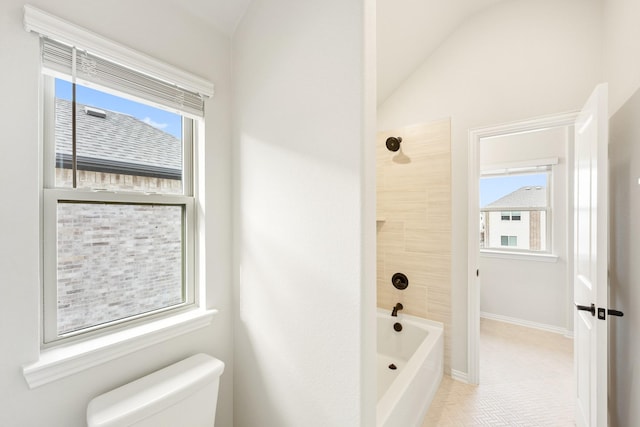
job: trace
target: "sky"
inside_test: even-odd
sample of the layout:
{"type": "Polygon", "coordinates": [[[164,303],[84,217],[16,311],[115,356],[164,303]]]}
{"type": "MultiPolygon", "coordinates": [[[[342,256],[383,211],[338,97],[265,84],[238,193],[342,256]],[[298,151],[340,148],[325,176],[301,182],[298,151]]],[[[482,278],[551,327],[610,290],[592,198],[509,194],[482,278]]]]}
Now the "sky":
{"type": "MultiPolygon", "coordinates": [[[[78,84],[76,87],[76,100],[78,103],[106,110],[127,114],[176,137],[181,139],[182,135],[182,120],[180,115],[147,105],[86,87],[78,84]]],[[[71,83],[60,79],[56,79],[55,94],[57,98],[71,100],[72,94],[72,87],[71,83]]]]}
{"type": "Polygon", "coordinates": [[[540,174],[529,174],[488,177],[480,179],[480,207],[483,207],[516,190],[524,186],[547,186],[547,173],[540,174]]]}

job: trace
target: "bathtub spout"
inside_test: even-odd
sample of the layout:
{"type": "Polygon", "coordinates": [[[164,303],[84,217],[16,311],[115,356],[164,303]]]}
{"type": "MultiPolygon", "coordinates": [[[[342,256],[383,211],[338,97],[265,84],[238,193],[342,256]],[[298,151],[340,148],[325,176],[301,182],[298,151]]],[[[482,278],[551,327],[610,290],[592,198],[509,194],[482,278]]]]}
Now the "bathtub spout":
{"type": "Polygon", "coordinates": [[[403,309],[403,305],[401,303],[397,303],[393,308],[391,315],[391,316],[396,317],[397,317],[397,312],[403,309]]]}

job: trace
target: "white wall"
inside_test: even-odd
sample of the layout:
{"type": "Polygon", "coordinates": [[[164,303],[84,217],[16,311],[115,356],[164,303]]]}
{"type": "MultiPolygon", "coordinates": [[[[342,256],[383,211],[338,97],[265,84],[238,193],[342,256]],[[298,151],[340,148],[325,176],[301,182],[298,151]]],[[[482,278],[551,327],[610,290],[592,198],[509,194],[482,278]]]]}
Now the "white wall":
{"type": "MultiPolygon", "coordinates": [[[[568,239],[568,228],[573,227],[568,214],[572,205],[569,200],[569,178],[572,172],[571,162],[568,158],[569,138],[573,134],[565,127],[556,127],[535,132],[515,134],[481,139],[480,146],[480,159],[481,169],[486,165],[498,165],[530,160],[557,158],[559,163],[554,165],[550,185],[552,228],[551,253],[557,256],[557,261],[551,262],[540,260],[503,258],[481,253],[480,260],[481,282],[481,311],[487,313],[552,327],[558,330],[573,330],[572,283],[568,275],[571,253],[569,246],[574,243],[568,239]]],[[[490,227],[490,233],[495,233],[497,227],[490,227]]],[[[496,217],[500,222],[500,212],[496,212],[496,217]]],[[[526,212],[522,212],[523,223],[526,212]]]]}
{"type": "Polygon", "coordinates": [[[610,188],[611,221],[610,232],[610,292],[609,307],[624,311],[624,318],[609,317],[610,325],[610,398],[611,406],[609,410],[613,426],[627,426],[640,425],[640,385],[637,368],[640,352],[640,341],[637,334],[640,329],[640,314],[637,310],[640,306],[640,243],[640,221],[638,215],[640,211],[640,146],[638,142],[640,138],[640,89],[619,110],[612,118],[610,126],[610,171],[611,175],[610,188]]]}
{"type": "Polygon", "coordinates": [[[240,427],[265,426],[342,426],[373,425],[375,405],[375,313],[375,218],[374,122],[365,115],[374,106],[375,80],[365,77],[364,61],[371,67],[371,58],[363,57],[365,42],[364,14],[372,2],[359,0],[254,0],[233,37],[234,91],[234,260],[235,348],[235,426],[240,427]]]}
{"type": "Polygon", "coordinates": [[[35,0],[33,5],[124,44],[213,81],[217,89],[215,98],[207,102],[206,197],[206,244],[208,306],[221,309],[211,326],[151,347],[29,391],[22,374],[22,365],[35,360],[38,354],[39,302],[39,151],[38,127],[39,43],[36,35],[25,33],[22,25],[24,0],[4,0],[0,5],[0,89],[4,99],[0,106],[2,129],[0,153],[4,165],[0,170],[4,208],[0,212],[0,332],[3,342],[0,358],[0,426],[36,426],[69,427],[85,425],[85,407],[92,397],[197,352],[206,352],[223,360],[227,365],[221,384],[217,426],[232,426],[232,379],[233,373],[230,280],[230,128],[230,41],[210,30],[196,18],[184,15],[161,2],[146,0],[135,2],[86,2],[75,0],[55,1],[35,0]]]}
{"type": "Polygon", "coordinates": [[[378,129],[383,130],[448,116],[452,117],[453,260],[452,265],[453,369],[467,372],[467,144],[468,129],[579,109],[601,77],[601,8],[598,0],[515,0],[500,3],[468,20],[442,44],[390,98],[378,108],[378,129]]]}
{"type": "Polygon", "coordinates": [[[609,109],[611,114],[615,113],[640,86],[640,57],[639,53],[640,27],[638,20],[640,13],[640,3],[636,0],[603,0],[604,34],[604,62],[605,81],[609,82],[609,109]]]}
{"type": "Polygon", "coordinates": [[[640,3],[633,0],[604,0],[604,35],[605,80],[609,82],[611,120],[610,125],[610,281],[610,307],[622,310],[626,315],[622,318],[610,318],[610,403],[609,413],[612,427],[640,425],[640,384],[637,367],[640,356],[640,343],[637,338],[640,327],[640,316],[637,311],[640,306],[640,265],[638,261],[640,254],[640,225],[638,218],[640,199],[638,180],[640,176],[640,127],[638,123],[640,112],[640,28],[637,21],[640,14],[640,3]]]}

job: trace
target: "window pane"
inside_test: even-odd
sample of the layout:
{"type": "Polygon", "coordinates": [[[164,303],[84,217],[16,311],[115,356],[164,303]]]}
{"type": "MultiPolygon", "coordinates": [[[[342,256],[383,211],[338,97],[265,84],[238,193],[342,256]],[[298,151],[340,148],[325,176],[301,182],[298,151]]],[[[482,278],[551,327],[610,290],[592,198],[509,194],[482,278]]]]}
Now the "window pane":
{"type": "MultiPolygon", "coordinates": [[[[151,192],[167,194],[182,194],[182,119],[180,115],[76,84],[76,132],[77,188],[103,189],[108,190],[151,192]]],[[[56,174],[56,187],[72,187],[72,110],[71,83],[56,78],[55,115],[56,174]]]]}
{"type": "Polygon", "coordinates": [[[183,279],[183,206],[166,205],[118,204],[75,202],[59,202],[57,206],[57,263],[58,333],[63,334],[176,305],[185,302],[183,279]]]}
{"type": "Polygon", "coordinates": [[[547,232],[548,188],[550,172],[543,173],[512,175],[500,175],[480,178],[480,208],[481,212],[480,241],[480,247],[486,249],[506,247],[522,250],[548,252],[547,232]]]}
{"type": "Polygon", "coordinates": [[[480,178],[480,208],[506,208],[501,210],[506,213],[512,207],[516,208],[523,207],[548,207],[546,187],[548,187],[548,173],[540,173],[538,174],[508,175],[500,175],[480,178]]]}

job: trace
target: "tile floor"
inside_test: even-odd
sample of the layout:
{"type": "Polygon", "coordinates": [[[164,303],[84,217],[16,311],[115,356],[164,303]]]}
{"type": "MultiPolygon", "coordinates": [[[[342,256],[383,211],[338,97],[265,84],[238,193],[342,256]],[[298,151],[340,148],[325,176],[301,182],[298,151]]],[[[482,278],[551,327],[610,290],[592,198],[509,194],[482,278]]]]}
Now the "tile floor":
{"type": "Polygon", "coordinates": [[[453,380],[446,374],[421,427],[479,426],[540,427],[555,427],[574,426],[573,381],[573,341],[561,335],[487,319],[481,319],[480,370],[480,386],[474,386],[453,380]]]}

